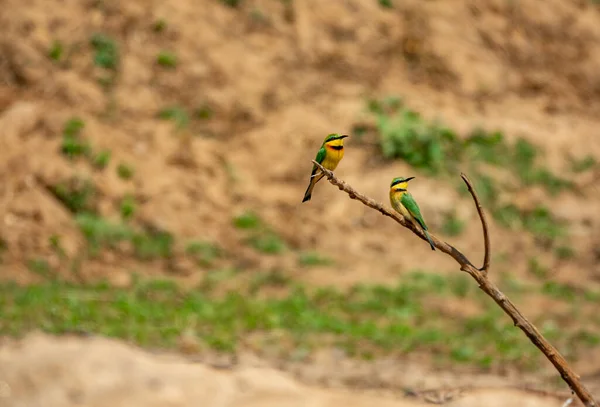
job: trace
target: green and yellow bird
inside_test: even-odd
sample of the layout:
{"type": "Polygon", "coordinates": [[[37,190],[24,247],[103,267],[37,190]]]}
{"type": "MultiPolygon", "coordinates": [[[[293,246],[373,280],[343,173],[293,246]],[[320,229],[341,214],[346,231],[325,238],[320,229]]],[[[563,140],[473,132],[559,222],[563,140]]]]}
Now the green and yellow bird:
{"type": "MultiPolygon", "coordinates": [[[[335,133],[327,135],[314,160],[330,171],[334,171],[344,155],[344,139],[349,135],[342,135],[335,133]]],[[[309,183],[302,202],[310,201],[313,189],[317,183],[324,175],[315,164],[313,167],[309,183]]]]}
{"type": "Polygon", "coordinates": [[[427,226],[426,225],[421,214],[419,207],[411,194],[407,190],[408,182],[416,177],[410,177],[406,178],[398,177],[392,180],[389,194],[390,198],[390,202],[393,208],[414,224],[418,224],[423,230],[428,240],[432,250],[435,250],[434,245],[429,235],[427,226]]]}

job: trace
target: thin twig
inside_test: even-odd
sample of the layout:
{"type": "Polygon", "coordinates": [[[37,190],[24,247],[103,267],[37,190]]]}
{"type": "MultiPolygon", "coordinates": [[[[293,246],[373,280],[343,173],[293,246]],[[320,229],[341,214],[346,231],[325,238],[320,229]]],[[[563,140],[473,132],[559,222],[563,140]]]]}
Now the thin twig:
{"type": "MultiPolygon", "coordinates": [[[[530,340],[546,357],[552,363],[563,379],[586,407],[598,407],[597,403],[591,394],[580,380],[579,375],[575,374],[565,359],[554,346],[550,344],[538,330],[496,286],[493,282],[488,279],[487,273],[475,267],[465,255],[451,245],[438,239],[434,235],[430,235],[434,245],[438,250],[451,256],[460,266],[461,270],[466,272],[476,280],[480,289],[493,299],[512,320],[515,326],[522,330],[530,340]]],[[[351,199],[355,199],[389,217],[410,230],[422,239],[427,239],[421,230],[415,227],[394,211],[390,210],[374,200],[357,192],[347,183],[336,178],[332,172],[326,169],[317,162],[313,161],[325,175],[330,183],[349,195],[351,199]]],[[[477,204],[478,200],[474,190],[467,177],[462,177],[477,204]]],[[[480,216],[485,234],[487,230],[487,226],[485,222],[485,217],[482,210],[480,216]]],[[[490,256],[486,252],[486,258],[490,256]]],[[[486,262],[484,259],[484,271],[486,262]]],[[[487,249],[489,248],[489,239],[487,249]]]]}
{"type": "Polygon", "coordinates": [[[491,245],[490,243],[488,226],[486,218],[484,211],[477,194],[472,184],[466,174],[461,173],[461,177],[465,183],[475,202],[476,208],[480,218],[483,227],[484,245],[485,251],[483,265],[479,270],[486,273],[488,272],[490,264],[491,245]]]}

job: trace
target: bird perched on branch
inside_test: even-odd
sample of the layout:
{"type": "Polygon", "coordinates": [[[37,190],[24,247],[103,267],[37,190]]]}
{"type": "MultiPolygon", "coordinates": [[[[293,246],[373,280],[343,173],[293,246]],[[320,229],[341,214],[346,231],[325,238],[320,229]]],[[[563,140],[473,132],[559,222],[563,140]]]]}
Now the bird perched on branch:
{"type": "Polygon", "coordinates": [[[410,177],[406,178],[398,177],[392,180],[389,194],[390,198],[390,202],[393,208],[414,224],[416,224],[422,228],[429,242],[431,249],[435,250],[434,245],[429,235],[427,226],[426,225],[421,214],[419,207],[413,197],[407,190],[409,181],[416,177],[410,177]]]}
{"type": "MultiPolygon", "coordinates": [[[[342,135],[334,133],[327,136],[317,154],[315,161],[317,162],[330,171],[334,171],[344,155],[344,139],[349,135],[342,135]]],[[[313,189],[317,183],[324,175],[315,164],[313,167],[309,183],[302,202],[310,201],[313,189]]]]}

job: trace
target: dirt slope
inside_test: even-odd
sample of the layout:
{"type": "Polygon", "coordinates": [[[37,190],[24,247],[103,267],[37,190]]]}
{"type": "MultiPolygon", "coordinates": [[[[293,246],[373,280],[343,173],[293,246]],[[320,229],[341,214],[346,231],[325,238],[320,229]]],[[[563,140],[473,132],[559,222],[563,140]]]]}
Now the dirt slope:
{"type": "MultiPolygon", "coordinates": [[[[96,205],[103,216],[116,217],[120,199],[130,192],[139,200],[136,222],[169,231],[182,240],[201,237],[231,248],[239,245],[239,236],[231,229],[231,216],[248,208],[258,211],[293,247],[328,252],[340,263],[339,270],[304,274],[310,282],[337,282],[392,278],[399,271],[419,263],[426,269],[448,269],[452,264],[442,256],[427,256],[427,246],[406,237],[392,224],[322,184],[310,204],[299,205],[316,145],[328,131],[349,132],[364,108],[366,95],[397,94],[428,117],[439,117],[461,131],[479,124],[504,130],[510,139],[522,135],[544,145],[553,168],[564,168],[564,151],[579,157],[585,153],[600,154],[595,130],[600,52],[593,46],[600,35],[598,10],[588,3],[550,1],[534,22],[530,16],[537,3],[526,1],[513,9],[504,2],[403,3],[390,11],[374,2],[315,3],[248,2],[236,10],[214,2],[202,6],[187,0],[171,4],[109,1],[99,4],[68,1],[59,9],[47,1],[29,1],[27,8],[9,0],[3,18],[1,81],[2,181],[3,240],[8,248],[3,256],[2,276],[27,280],[33,276],[23,267],[24,259],[41,256],[59,264],[48,238],[58,234],[69,255],[84,244],[70,215],[47,189],[74,175],[91,178],[97,187],[96,205]],[[96,150],[107,149],[112,153],[108,169],[99,172],[84,162],[73,165],[59,153],[62,127],[71,116],[80,116],[85,122],[83,134],[96,150]],[[100,31],[119,43],[118,75],[94,65],[94,51],[89,38],[100,31]],[[157,119],[159,110],[175,105],[192,110],[208,106],[214,115],[208,122],[193,120],[188,128],[177,133],[172,123],[157,119]],[[174,70],[156,64],[156,57],[163,49],[175,53],[178,62],[174,70]],[[117,164],[126,162],[136,170],[131,182],[115,176],[117,164]],[[64,55],[58,63],[47,56],[55,40],[63,43],[64,55]],[[389,241],[397,241],[406,251],[389,250],[389,241]],[[156,22],[163,22],[164,30],[157,33],[156,22]]],[[[382,166],[371,159],[378,152],[349,140],[347,157],[337,172],[361,191],[385,202],[388,179],[411,170],[400,162],[382,166]]],[[[125,252],[84,261],[84,277],[114,276],[124,268],[142,268],[144,273],[199,274],[188,265],[175,261],[139,265],[125,252]]],[[[583,200],[559,196],[556,210],[561,216],[586,227],[575,238],[585,249],[595,244],[597,188],[591,188],[583,200]]],[[[451,186],[425,179],[413,188],[420,198],[435,192],[437,200],[420,200],[434,230],[439,229],[442,213],[457,205],[458,197],[451,186]]],[[[477,258],[482,249],[473,209],[465,202],[463,214],[473,225],[456,243],[477,258]]],[[[532,247],[526,238],[509,238],[503,230],[494,230],[497,252],[511,252],[518,246],[532,247]]],[[[284,256],[275,260],[240,251],[240,263],[268,267],[276,263],[291,264],[284,256]]],[[[582,254],[583,264],[596,259],[582,254]]]]}

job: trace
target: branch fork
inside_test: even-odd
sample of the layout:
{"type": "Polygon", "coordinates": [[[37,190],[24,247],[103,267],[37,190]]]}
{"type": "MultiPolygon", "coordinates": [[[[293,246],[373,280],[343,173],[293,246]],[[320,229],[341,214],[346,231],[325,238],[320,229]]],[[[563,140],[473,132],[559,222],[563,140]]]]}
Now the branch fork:
{"type": "MultiPolygon", "coordinates": [[[[579,376],[574,372],[565,359],[553,345],[549,343],[539,331],[497,287],[488,277],[491,249],[488,226],[484,211],[476,192],[469,178],[463,173],[461,177],[465,183],[474,201],[482,225],[485,251],[482,268],[476,268],[466,256],[453,246],[430,234],[431,239],[436,249],[452,257],[459,265],[461,270],[466,272],[474,278],[478,284],[480,289],[493,299],[504,312],[512,319],[515,326],[522,330],[530,340],[546,357],[553,365],[570,388],[578,397],[586,407],[599,407],[592,395],[582,383],[579,376]]],[[[410,230],[423,240],[427,240],[424,233],[403,217],[374,200],[358,192],[345,182],[335,177],[334,173],[313,160],[312,162],[320,169],[331,184],[337,187],[354,199],[390,218],[410,230]]]]}

